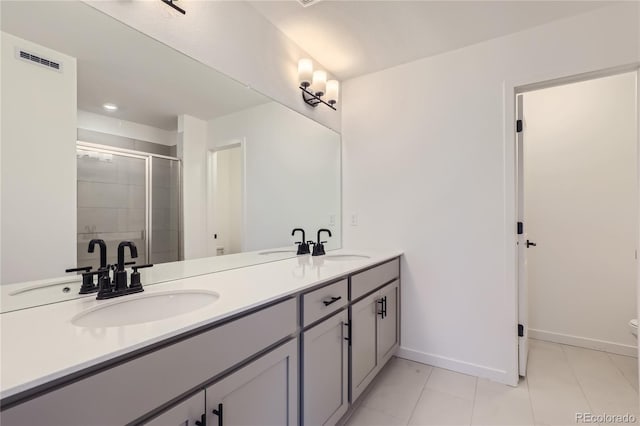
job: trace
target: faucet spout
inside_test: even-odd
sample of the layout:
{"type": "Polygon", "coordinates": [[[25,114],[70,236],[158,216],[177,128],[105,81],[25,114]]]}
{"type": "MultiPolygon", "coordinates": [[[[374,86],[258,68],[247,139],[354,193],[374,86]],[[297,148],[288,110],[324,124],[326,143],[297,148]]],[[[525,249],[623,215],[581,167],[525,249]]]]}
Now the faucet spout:
{"type": "Polygon", "coordinates": [[[133,242],[129,241],[122,241],[118,246],[117,269],[117,271],[124,271],[125,264],[124,257],[125,247],[129,247],[131,255],[131,258],[138,258],[137,247],[133,242]]]}
{"type": "Polygon", "coordinates": [[[105,241],[101,239],[93,239],[89,241],[88,252],[93,253],[95,249],[95,245],[98,245],[100,249],[100,269],[106,268],[107,264],[107,247],[105,241]]]}
{"type": "Polygon", "coordinates": [[[328,236],[331,237],[332,237],[332,234],[330,230],[328,229],[326,229],[322,228],[324,229],[319,229],[317,233],[317,243],[323,243],[325,242],[321,242],[321,238],[320,236],[322,232],[324,232],[328,233],[328,236]]]}

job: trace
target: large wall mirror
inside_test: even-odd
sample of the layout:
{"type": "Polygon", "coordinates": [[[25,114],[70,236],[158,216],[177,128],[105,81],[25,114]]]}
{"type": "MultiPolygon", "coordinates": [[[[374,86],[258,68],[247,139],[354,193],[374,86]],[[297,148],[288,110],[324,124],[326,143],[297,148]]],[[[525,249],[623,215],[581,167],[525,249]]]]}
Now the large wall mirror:
{"type": "Polygon", "coordinates": [[[341,135],[79,1],[4,1],[0,3],[2,35],[2,312],[77,297],[80,275],[64,273],[66,268],[99,266],[98,249],[90,253],[87,247],[91,239],[102,239],[107,243],[108,263],[115,263],[119,241],[134,241],[138,250],[137,264],[154,263],[155,267],[142,271],[145,285],[295,256],[295,243],[301,236],[291,236],[293,228],[305,228],[307,240],[315,240],[317,229],[326,228],[333,232],[326,249],[341,247],[341,135]]]}

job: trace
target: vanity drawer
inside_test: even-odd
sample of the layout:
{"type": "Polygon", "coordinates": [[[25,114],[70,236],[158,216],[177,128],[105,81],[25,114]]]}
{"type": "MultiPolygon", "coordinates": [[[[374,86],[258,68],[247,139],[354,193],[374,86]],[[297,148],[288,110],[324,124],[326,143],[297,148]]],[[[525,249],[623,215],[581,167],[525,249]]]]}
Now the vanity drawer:
{"type": "Polygon", "coordinates": [[[365,295],[379,287],[399,277],[400,272],[399,259],[398,258],[367,270],[363,272],[356,274],[351,277],[351,300],[355,300],[364,295],[365,295]]]}
{"type": "Polygon", "coordinates": [[[348,281],[345,279],[303,295],[303,325],[304,327],[330,314],[339,310],[348,304],[348,281]]]}
{"type": "Polygon", "coordinates": [[[295,299],[291,298],[276,305],[258,311],[235,320],[82,379],[3,411],[0,415],[1,424],[8,426],[21,425],[27,426],[52,425],[79,426],[102,425],[125,425],[170,401],[178,395],[184,394],[273,344],[295,333],[297,312],[295,299]]]}

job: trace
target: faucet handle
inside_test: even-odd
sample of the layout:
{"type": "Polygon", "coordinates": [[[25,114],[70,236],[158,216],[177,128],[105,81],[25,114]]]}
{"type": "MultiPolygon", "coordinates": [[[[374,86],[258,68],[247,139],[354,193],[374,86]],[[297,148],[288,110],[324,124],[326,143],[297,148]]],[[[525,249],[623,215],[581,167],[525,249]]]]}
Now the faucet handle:
{"type": "Polygon", "coordinates": [[[87,294],[97,292],[99,287],[94,284],[93,276],[98,274],[102,271],[99,270],[93,271],[86,270],[88,271],[82,273],[82,284],[78,294],[87,294]]]}
{"type": "Polygon", "coordinates": [[[86,272],[84,273],[91,271],[92,267],[93,266],[85,266],[87,267],[82,267],[66,269],[65,271],[66,273],[75,272],[86,272]]]}
{"type": "Polygon", "coordinates": [[[153,266],[153,264],[147,264],[143,265],[140,265],[132,267],[133,271],[131,275],[131,282],[129,288],[129,290],[133,291],[135,290],[139,291],[143,291],[142,285],[140,279],[140,274],[138,271],[138,269],[148,268],[153,266]]]}
{"type": "MultiPolygon", "coordinates": [[[[132,268],[135,273],[136,271],[137,273],[138,269],[142,269],[152,267],[155,265],[153,264],[143,264],[145,265],[141,265],[133,266],[132,268]]],[[[131,262],[134,263],[136,262],[131,262]]]]}

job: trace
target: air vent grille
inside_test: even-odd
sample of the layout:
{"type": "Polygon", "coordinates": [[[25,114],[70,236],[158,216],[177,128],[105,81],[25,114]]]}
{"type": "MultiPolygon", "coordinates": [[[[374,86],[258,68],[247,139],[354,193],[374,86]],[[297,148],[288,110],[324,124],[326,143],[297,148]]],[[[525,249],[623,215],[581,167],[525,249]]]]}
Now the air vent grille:
{"type": "Polygon", "coordinates": [[[47,68],[55,70],[60,72],[62,69],[62,64],[59,62],[39,56],[21,49],[17,49],[16,52],[18,58],[28,62],[40,65],[47,68]]]}

